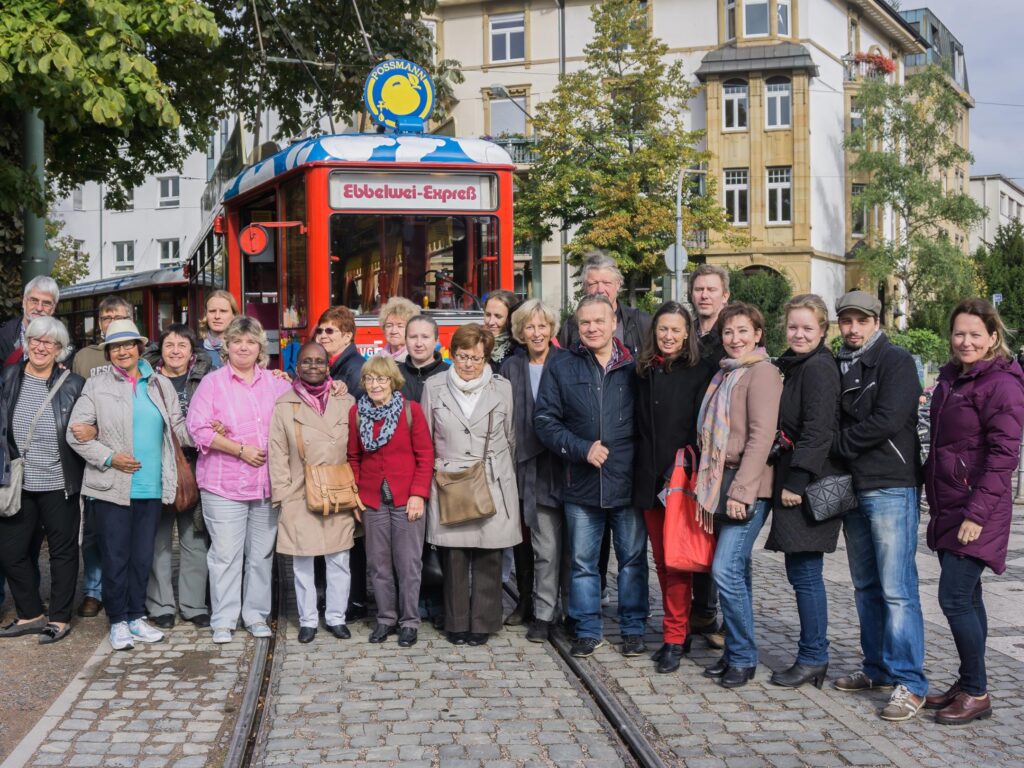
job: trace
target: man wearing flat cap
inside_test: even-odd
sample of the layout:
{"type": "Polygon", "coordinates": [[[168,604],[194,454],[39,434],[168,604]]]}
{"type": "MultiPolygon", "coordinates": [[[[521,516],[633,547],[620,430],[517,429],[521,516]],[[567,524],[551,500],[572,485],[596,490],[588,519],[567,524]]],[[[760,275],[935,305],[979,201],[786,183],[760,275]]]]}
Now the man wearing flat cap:
{"type": "Polygon", "coordinates": [[[858,289],[841,296],[836,307],[843,344],[837,356],[842,380],[840,428],[833,443],[833,453],[845,461],[853,477],[859,505],[844,518],[844,531],[860,626],[861,647],[864,657],[862,669],[834,682],[840,691],[859,692],[891,687],[890,703],[879,713],[887,721],[911,720],[922,706],[928,686],[924,671],[924,632],[915,559],[918,538],[920,469],[916,421],[921,389],[915,363],[908,352],[891,344],[880,327],[881,302],[874,296],[858,289]]]}

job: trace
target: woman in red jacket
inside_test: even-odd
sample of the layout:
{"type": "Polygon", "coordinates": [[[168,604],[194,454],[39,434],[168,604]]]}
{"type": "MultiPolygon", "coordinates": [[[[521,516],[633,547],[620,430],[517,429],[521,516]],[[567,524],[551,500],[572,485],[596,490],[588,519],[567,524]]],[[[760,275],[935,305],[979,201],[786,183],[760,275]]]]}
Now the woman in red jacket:
{"type": "Polygon", "coordinates": [[[406,401],[400,391],[404,381],[393,358],[378,355],[370,358],[361,369],[361,385],[365,392],[351,409],[349,424],[348,458],[354,472],[361,499],[367,508],[363,517],[367,558],[378,609],[376,626],[369,638],[370,643],[381,643],[397,630],[399,646],[408,648],[416,643],[420,620],[418,606],[425,527],[425,500],[430,494],[434,457],[433,446],[425,417],[419,403],[406,401]]]}

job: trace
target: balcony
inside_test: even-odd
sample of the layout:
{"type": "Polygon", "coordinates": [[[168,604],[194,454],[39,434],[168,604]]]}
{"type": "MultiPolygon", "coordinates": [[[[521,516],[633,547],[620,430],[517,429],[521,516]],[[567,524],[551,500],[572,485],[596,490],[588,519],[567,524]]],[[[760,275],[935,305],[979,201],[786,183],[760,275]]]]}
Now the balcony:
{"type": "Polygon", "coordinates": [[[845,71],[845,78],[847,82],[853,82],[875,78],[888,78],[896,71],[896,65],[893,60],[881,54],[859,52],[847,54],[842,58],[845,71]]]}
{"type": "Polygon", "coordinates": [[[511,157],[513,162],[518,166],[526,166],[531,165],[537,160],[536,145],[536,139],[528,137],[499,137],[490,139],[495,144],[501,147],[507,151],[511,157]]]}

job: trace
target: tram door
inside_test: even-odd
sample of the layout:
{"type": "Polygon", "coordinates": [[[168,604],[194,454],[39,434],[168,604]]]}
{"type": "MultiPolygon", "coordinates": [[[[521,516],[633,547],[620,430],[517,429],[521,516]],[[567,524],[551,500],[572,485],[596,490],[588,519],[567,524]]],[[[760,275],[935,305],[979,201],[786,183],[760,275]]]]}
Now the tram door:
{"type": "MultiPolygon", "coordinates": [[[[279,355],[279,325],[278,318],[279,300],[277,276],[280,250],[280,230],[275,228],[271,231],[279,235],[272,238],[273,247],[256,256],[242,255],[241,270],[242,300],[241,312],[245,315],[259,320],[268,335],[268,354],[279,355]]],[[[247,205],[239,211],[239,229],[251,223],[278,221],[276,196],[272,194],[247,205]]]]}

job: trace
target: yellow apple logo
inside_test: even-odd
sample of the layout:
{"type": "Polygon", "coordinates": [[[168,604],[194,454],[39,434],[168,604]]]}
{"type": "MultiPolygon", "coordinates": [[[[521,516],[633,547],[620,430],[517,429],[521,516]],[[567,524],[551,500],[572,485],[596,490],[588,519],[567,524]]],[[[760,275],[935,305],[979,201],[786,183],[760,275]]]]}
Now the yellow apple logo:
{"type": "Polygon", "coordinates": [[[414,113],[420,106],[422,99],[421,85],[419,77],[414,73],[400,74],[393,75],[386,80],[381,89],[381,104],[390,112],[399,116],[405,116],[414,113]]]}

